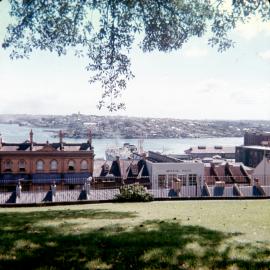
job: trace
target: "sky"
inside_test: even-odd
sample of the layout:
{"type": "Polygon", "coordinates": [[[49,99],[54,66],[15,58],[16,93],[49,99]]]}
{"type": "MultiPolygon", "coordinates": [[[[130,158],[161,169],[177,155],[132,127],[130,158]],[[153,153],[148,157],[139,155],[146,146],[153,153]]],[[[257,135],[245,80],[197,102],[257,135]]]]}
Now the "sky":
{"type": "MultiPolygon", "coordinates": [[[[131,53],[132,63],[132,69],[135,77],[128,85],[121,98],[126,103],[126,110],[110,114],[106,109],[99,111],[96,106],[102,94],[102,89],[97,84],[89,84],[89,74],[85,69],[88,60],[76,58],[71,54],[60,57],[54,54],[35,51],[29,59],[19,60],[10,60],[9,52],[0,47],[0,91],[1,95],[0,114],[16,114],[20,113],[33,114],[66,114],[77,113],[103,115],[118,115],[148,117],[189,119],[226,119],[237,120],[241,119],[264,120],[270,120],[270,107],[268,103],[270,99],[270,22],[264,24],[255,18],[250,23],[240,25],[231,35],[236,45],[222,54],[207,45],[207,38],[194,38],[184,45],[182,49],[172,53],[144,53],[135,48],[131,53]]],[[[0,44],[3,41],[7,25],[10,20],[8,13],[8,0],[3,0],[0,4],[0,44]]]]}

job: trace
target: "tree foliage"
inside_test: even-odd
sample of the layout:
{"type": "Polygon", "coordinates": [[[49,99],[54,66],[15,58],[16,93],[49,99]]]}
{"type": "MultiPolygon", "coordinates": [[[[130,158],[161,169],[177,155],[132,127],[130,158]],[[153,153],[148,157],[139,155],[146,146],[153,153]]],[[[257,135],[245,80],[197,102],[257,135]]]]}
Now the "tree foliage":
{"type": "Polygon", "coordinates": [[[147,190],[144,186],[134,183],[136,184],[125,185],[121,187],[120,188],[120,193],[115,195],[115,197],[114,199],[119,202],[146,202],[153,201],[154,199],[153,195],[147,192],[147,190]]]}
{"type": "Polygon", "coordinates": [[[89,63],[86,68],[90,71],[90,83],[99,82],[104,90],[98,108],[106,107],[111,111],[123,108],[124,104],[118,103],[117,98],[126,87],[128,81],[134,76],[131,70],[131,61],[129,52],[136,44],[145,52],[150,52],[156,50],[167,52],[180,49],[190,38],[203,36],[209,30],[211,34],[209,45],[217,47],[218,51],[224,51],[233,45],[233,41],[228,36],[229,32],[240,22],[246,22],[253,16],[258,16],[263,20],[270,20],[269,0],[218,0],[214,1],[208,0],[56,0],[10,0],[10,14],[14,22],[8,26],[7,34],[2,46],[11,49],[11,58],[20,58],[29,57],[34,50],[44,50],[55,52],[60,56],[66,54],[72,47],[77,56],[88,57],[89,63]]]}

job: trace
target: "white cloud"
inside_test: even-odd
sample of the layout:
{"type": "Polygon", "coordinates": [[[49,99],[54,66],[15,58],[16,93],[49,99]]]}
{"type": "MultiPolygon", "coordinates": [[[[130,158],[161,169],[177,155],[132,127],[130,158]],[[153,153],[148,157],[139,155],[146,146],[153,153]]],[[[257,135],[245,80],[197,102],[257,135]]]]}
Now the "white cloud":
{"type": "Polygon", "coordinates": [[[254,89],[254,85],[250,85],[242,81],[226,81],[222,79],[214,78],[210,78],[198,84],[196,97],[194,101],[197,107],[201,110],[200,115],[207,111],[208,118],[222,118],[249,119],[260,119],[258,118],[266,119],[269,117],[270,113],[266,100],[270,99],[270,84],[261,85],[254,89]]]}
{"type": "Polygon", "coordinates": [[[231,104],[232,103],[240,106],[243,105],[252,105],[256,101],[251,93],[240,88],[233,91],[230,95],[231,104]]]}
{"type": "Polygon", "coordinates": [[[262,52],[258,53],[258,56],[264,60],[270,60],[270,50],[269,50],[262,52]]]}
{"type": "Polygon", "coordinates": [[[182,55],[187,58],[196,58],[205,57],[208,53],[207,49],[199,48],[195,48],[195,47],[193,48],[189,48],[185,50],[184,50],[182,55]]]}
{"type": "Polygon", "coordinates": [[[214,78],[210,78],[203,81],[198,85],[199,93],[203,94],[209,94],[218,93],[218,94],[222,91],[226,90],[227,86],[227,83],[223,80],[218,79],[214,78]]]}
{"type": "Polygon", "coordinates": [[[270,30],[270,22],[263,22],[261,18],[257,17],[252,17],[249,22],[245,23],[240,23],[236,28],[236,33],[241,37],[247,40],[250,40],[258,36],[263,34],[267,36],[269,36],[270,30]]]}

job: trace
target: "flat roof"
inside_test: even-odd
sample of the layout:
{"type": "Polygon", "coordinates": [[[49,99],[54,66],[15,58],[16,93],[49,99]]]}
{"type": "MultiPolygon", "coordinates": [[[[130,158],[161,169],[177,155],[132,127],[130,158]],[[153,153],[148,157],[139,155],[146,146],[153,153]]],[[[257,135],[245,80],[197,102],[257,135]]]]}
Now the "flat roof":
{"type": "Polygon", "coordinates": [[[154,163],[179,163],[184,162],[179,159],[162,154],[158,152],[150,151],[148,151],[148,155],[146,159],[151,162],[154,163]]]}
{"type": "Polygon", "coordinates": [[[266,150],[270,151],[270,147],[268,146],[263,146],[255,145],[251,145],[249,146],[240,146],[241,148],[250,149],[262,150],[266,150]]]}
{"type": "Polygon", "coordinates": [[[235,146],[194,146],[196,147],[192,147],[186,150],[185,149],[185,153],[190,154],[195,154],[206,153],[215,154],[222,153],[220,154],[227,153],[235,153],[235,146]]]}
{"type": "Polygon", "coordinates": [[[11,152],[35,152],[40,151],[38,152],[47,151],[58,151],[69,152],[88,151],[92,151],[93,149],[92,145],[89,142],[85,143],[62,143],[62,145],[59,143],[35,143],[35,141],[32,145],[32,151],[31,148],[31,143],[28,141],[26,141],[22,143],[2,143],[1,147],[0,148],[0,153],[11,152]]]}

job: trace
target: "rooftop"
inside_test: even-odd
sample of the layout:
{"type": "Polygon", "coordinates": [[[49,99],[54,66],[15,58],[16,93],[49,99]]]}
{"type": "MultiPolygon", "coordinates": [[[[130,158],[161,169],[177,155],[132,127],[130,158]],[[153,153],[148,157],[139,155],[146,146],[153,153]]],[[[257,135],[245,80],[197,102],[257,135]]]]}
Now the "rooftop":
{"type": "Polygon", "coordinates": [[[149,151],[148,154],[147,160],[154,163],[182,163],[183,161],[179,159],[169,156],[156,152],[149,151]]]}
{"type": "Polygon", "coordinates": [[[91,139],[90,135],[87,142],[83,143],[67,143],[63,142],[63,134],[60,130],[59,135],[59,142],[57,143],[49,143],[48,141],[45,143],[37,143],[33,141],[33,133],[31,129],[29,136],[30,134],[29,140],[27,140],[21,143],[7,143],[3,142],[2,138],[0,136],[0,152],[11,152],[22,151],[27,152],[31,151],[38,152],[48,152],[61,151],[70,152],[85,151],[89,151],[93,150],[92,143],[91,144],[92,139],[91,139]]]}
{"type": "Polygon", "coordinates": [[[250,145],[248,146],[241,146],[241,148],[250,149],[262,150],[266,150],[270,151],[270,147],[268,146],[262,146],[254,145],[250,145]]]}
{"type": "Polygon", "coordinates": [[[235,153],[235,147],[233,146],[195,146],[197,147],[192,147],[186,150],[185,151],[186,154],[195,153],[211,153],[215,154],[222,153],[235,153]]]}
{"type": "Polygon", "coordinates": [[[31,148],[31,143],[27,143],[23,142],[25,143],[2,143],[2,145],[0,148],[0,152],[4,152],[25,151],[25,152],[30,151],[46,151],[44,152],[53,151],[64,151],[68,152],[77,151],[88,151],[93,150],[93,147],[88,143],[82,143],[78,144],[72,143],[61,143],[63,144],[57,143],[33,143],[31,148]]]}

